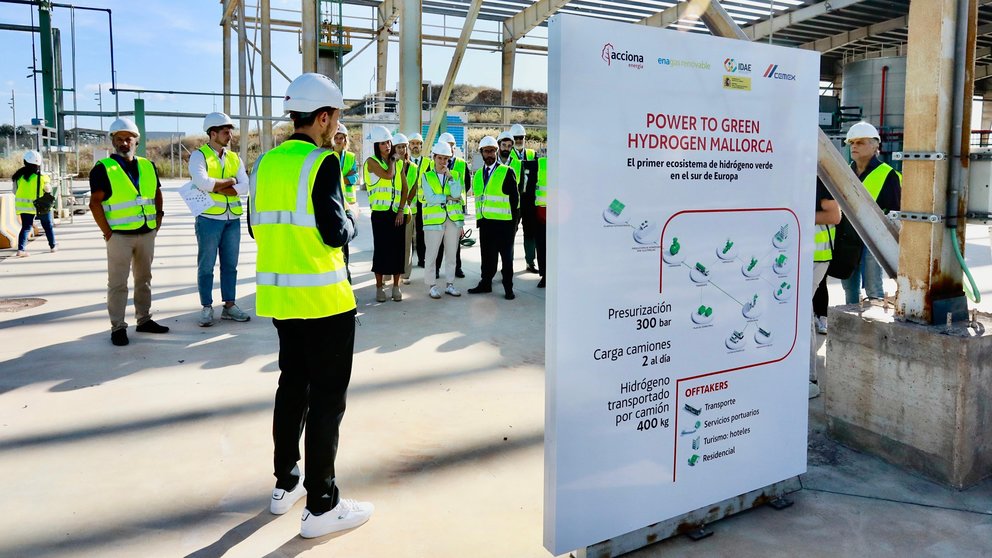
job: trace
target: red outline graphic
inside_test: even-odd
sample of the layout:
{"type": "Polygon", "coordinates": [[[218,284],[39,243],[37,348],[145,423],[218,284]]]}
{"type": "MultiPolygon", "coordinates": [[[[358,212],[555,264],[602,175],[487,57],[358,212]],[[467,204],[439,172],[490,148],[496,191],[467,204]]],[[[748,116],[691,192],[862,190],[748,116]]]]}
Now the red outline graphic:
{"type": "MultiPolygon", "coordinates": [[[[802,292],[799,268],[797,266],[796,293],[796,310],[795,333],[792,345],[785,355],[777,359],[737,367],[728,369],[710,372],[676,380],[675,419],[674,427],[673,460],[673,476],[672,483],[676,482],[679,431],[678,427],[680,388],[680,382],[696,380],[702,378],[775,363],[786,359],[792,352],[798,339],[798,313],[800,296],[802,292]]],[[[789,208],[779,207],[775,208],[748,208],[701,210],[682,210],[669,217],[664,226],[658,243],[663,246],[665,233],[670,222],[677,216],[687,213],[714,213],[735,212],[786,211],[792,215],[796,222],[798,234],[796,261],[801,261],[799,257],[802,243],[802,232],[797,215],[789,208]]],[[[667,264],[661,259],[659,275],[659,292],[662,292],[662,281],[664,268],[667,264]]]]}

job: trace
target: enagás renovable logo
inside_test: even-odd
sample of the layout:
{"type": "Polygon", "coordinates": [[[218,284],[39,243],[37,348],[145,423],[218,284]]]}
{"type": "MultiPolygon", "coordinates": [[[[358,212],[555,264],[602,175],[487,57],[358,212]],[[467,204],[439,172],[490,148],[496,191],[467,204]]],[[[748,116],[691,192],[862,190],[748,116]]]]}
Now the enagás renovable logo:
{"type": "Polygon", "coordinates": [[[763,75],[764,78],[769,78],[792,81],[796,80],[796,76],[797,75],[783,72],[779,72],[779,66],[776,64],[770,64],[766,70],[763,75]]]}
{"type": "Polygon", "coordinates": [[[727,72],[734,73],[751,73],[751,65],[752,64],[738,61],[733,58],[726,58],[724,61],[724,68],[727,72]]]}
{"type": "Polygon", "coordinates": [[[618,51],[612,43],[606,43],[603,47],[601,53],[601,58],[606,62],[608,66],[612,66],[614,62],[623,63],[632,68],[642,69],[644,64],[644,59],[643,55],[629,52],[630,51],[618,51]]]}
{"type": "Polygon", "coordinates": [[[700,60],[677,59],[665,57],[658,57],[656,62],[660,65],[676,68],[685,68],[699,70],[709,70],[711,66],[708,62],[700,60]]]}

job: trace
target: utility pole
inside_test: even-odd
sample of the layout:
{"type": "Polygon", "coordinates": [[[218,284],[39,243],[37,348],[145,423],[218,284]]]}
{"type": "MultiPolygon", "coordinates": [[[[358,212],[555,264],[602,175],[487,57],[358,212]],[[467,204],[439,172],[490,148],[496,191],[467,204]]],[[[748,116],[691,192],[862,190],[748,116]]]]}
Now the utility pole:
{"type": "Polygon", "coordinates": [[[14,90],[12,90],[10,99],[9,104],[12,110],[13,137],[14,150],[18,149],[17,148],[17,135],[16,112],[16,103],[15,99],[14,90]]]}
{"type": "Polygon", "coordinates": [[[100,115],[100,128],[102,132],[104,129],[103,119],[102,96],[102,83],[98,83],[98,91],[96,95],[95,94],[95,98],[98,102],[98,104],[100,115]]]}

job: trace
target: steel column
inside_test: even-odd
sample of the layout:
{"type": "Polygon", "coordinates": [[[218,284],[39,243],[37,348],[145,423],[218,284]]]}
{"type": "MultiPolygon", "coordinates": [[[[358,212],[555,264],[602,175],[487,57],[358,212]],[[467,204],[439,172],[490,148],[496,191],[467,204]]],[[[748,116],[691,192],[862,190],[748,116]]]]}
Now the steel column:
{"type": "Polygon", "coordinates": [[[398,95],[400,123],[400,131],[407,134],[419,133],[422,126],[422,95],[421,91],[422,79],[422,0],[403,0],[400,4],[400,79],[398,95]]]}
{"type": "MultiPolygon", "coordinates": [[[[394,20],[394,6],[392,0],[383,0],[378,9],[379,27],[376,35],[377,49],[376,90],[376,94],[379,95],[386,90],[386,85],[388,61],[388,54],[389,34],[392,23],[394,20]]],[[[381,113],[385,111],[385,104],[380,102],[376,106],[376,112],[381,113]]]]}
{"type": "Polygon", "coordinates": [[[270,119],[272,115],[272,102],[270,98],[272,90],[271,38],[270,9],[270,0],[260,0],[261,22],[261,56],[262,106],[262,113],[263,119],[261,124],[260,151],[267,151],[273,147],[272,123],[270,119]]]}
{"type": "MultiPolygon", "coordinates": [[[[512,105],[512,100],[514,73],[516,46],[516,42],[504,42],[502,50],[502,60],[501,103],[504,105],[512,105]]],[[[502,123],[506,125],[510,124],[511,114],[511,110],[507,108],[502,108],[502,123]]]]}
{"type": "Polygon", "coordinates": [[[223,67],[222,71],[223,83],[223,110],[225,114],[231,115],[231,76],[232,72],[231,63],[231,27],[227,9],[228,6],[232,0],[225,0],[225,4],[224,11],[225,15],[221,22],[222,28],[222,53],[223,67]]]}
{"type": "Polygon", "coordinates": [[[42,93],[44,105],[44,118],[48,127],[56,127],[55,79],[54,52],[51,19],[51,1],[45,0],[38,3],[39,17],[40,41],[39,45],[40,49],[42,72],[42,93]]]}
{"type": "Polygon", "coordinates": [[[244,2],[238,6],[238,49],[239,71],[239,111],[241,116],[239,124],[239,154],[242,160],[247,164],[248,142],[250,134],[249,130],[247,84],[247,56],[246,49],[247,45],[244,2]]]}
{"type": "Polygon", "coordinates": [[[302,73],[312,73],[317,72],[317,55],[318,45],[317,41],[318,33],[318,15],[317,4],[318,0],[301,0],[301,29],[302,69],[302,73]]]}

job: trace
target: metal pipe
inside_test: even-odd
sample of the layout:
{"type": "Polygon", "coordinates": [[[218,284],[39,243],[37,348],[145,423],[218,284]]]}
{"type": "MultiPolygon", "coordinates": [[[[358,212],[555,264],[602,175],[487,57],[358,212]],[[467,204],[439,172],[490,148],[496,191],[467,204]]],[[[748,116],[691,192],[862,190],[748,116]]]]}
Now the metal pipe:
{"type": "Polygon", "coordinates": [[[421,85],[422,81],[422,0],[402,0],[400,4],[400,79],[398,95],[399,99],[400,130],[408,134],[419,133],[422,127],[421,85]]]}
{"type": "MultiPolygon", "coordinates": [[[[271,63],[271,38],[270,11],[270,0],[261,0],[259,5],[261,13],[261,67],[262,95],[267,98],[271,97],[272,88],[271,63]]],[[[261,129],[261,150],[265,151],[272,148],[272,128],[271,121],[266,119],[272,116],[272,105],[270,101],[264,99],[261,112],[263,117],[261,129]]]]}
{"type": "MultiPolygon", "coordinates": [[[[239,97],[240,95],[232,93],[226,95],[221,93],[213,92],[188,91],[178,90],[139,89],[130,88],[118,88],[117,91],[124,93],[135,93],[142,94],[155,93],[160,94],[183,95],[216,96],[239,97]]],[[[258,94],[245,94],[250,97],[267,98],[258,94]]],[[[284,96],[273,96],[266,97],[272,99],[282,99],[284,96]]]]}
{"type": "Polygon", "coordinates": [[[239,155],[242,161],[247,161],[249,132],[248,110],[247,83],[247,64],[246,41],[245,14],[245,7],[244,2],[240,2],[238,9],[238,43],[239,75],[239,109],[241,113],[239,131],[239,155]]]}
{"type": "Polygon", "coordinates": [[[957,15],[955,41],[955,60],[959,61],[954,67],[954,73],[952,89],[951,153],[949,173],[949,186],[947,194],[947,204],[946,211],[948,215],[944,222],[951,235],[957,234],[958,218],[958,204],[963,174],[963,167],[967,158],[967,154],[962,152],[962,147],[965,83],[967,71],[964,63],[968,58],[967,50],[970,0],[957,0],[957,15]]]}
{"type": "Polygon", "coordinates": [[[885,106],[886,94],[886,82],[889,66],[885,65],[882,69],[881,76],[881,87],[880,110],[879,122],[878,125],[880,130],[884,125],[885,106]]]}
{"type": "Polygon", "coordinates": [[[230,114],[231,110],[231,31],[230,20],[226,13],[231,0],[224,0],[224,11],[225,15],[222,21],[222,75],[224,96],[222,97],[223,101],[223,110],[225,114],[230,114]]]}

